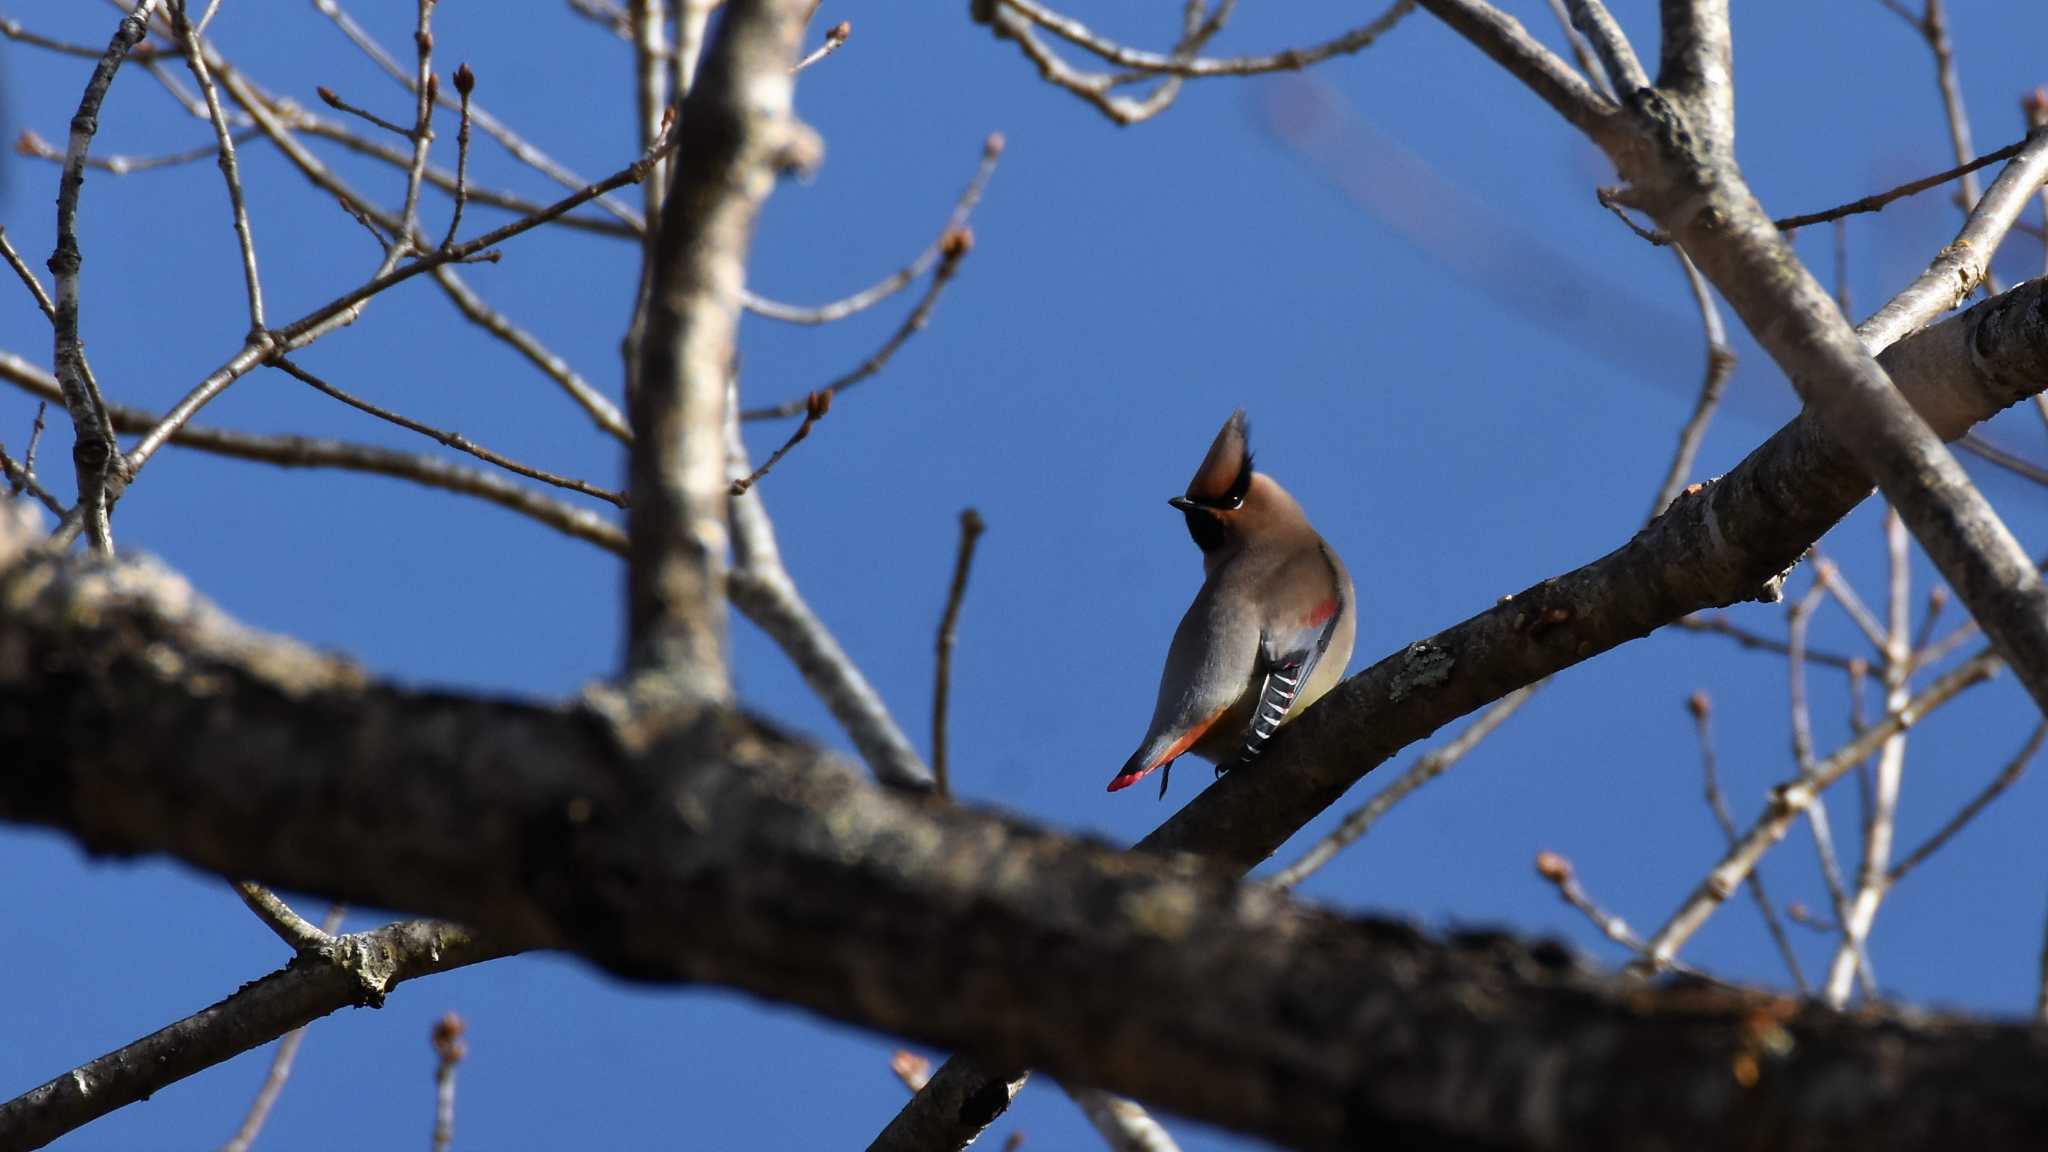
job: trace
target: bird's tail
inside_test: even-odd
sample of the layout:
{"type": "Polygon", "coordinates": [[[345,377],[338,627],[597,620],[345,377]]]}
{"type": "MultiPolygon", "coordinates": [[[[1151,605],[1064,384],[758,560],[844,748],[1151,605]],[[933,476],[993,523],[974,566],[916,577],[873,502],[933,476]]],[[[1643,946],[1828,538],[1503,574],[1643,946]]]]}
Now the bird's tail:
{"type": "Polygon", "coordinates": [[[1107,790],[1113,792],[1121,790],[1135,783],[1153,770],[1156,764],[1149,762],[1144,749],[1129,760],[1109,784],[1107,790]]]}

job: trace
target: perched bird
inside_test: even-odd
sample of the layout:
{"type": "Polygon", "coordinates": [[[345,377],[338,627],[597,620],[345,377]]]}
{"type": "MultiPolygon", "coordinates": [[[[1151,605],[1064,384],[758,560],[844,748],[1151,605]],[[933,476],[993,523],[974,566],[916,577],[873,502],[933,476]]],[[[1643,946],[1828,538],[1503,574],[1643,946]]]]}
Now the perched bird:
{"type": "Polygon", "coordinates": [[[1276,481],[1254,470],[1245,415],[1240,409],[1223,426],[1183,495],[1171,498],[1203,556],[1205,581],[1174,635],[1163,671],[1152,723],[1140,747],[1107,787],[1116,792],[1163,767],[1160,794],[1163,798],[1172,761],[1188,752],[1217,764],[1217,775],[1255,759],[1274,732],[1333,687],[1344,673],[1354,643],[1355,593],[1343,563],[1310,525],[1299,505],[1276,481]]]}

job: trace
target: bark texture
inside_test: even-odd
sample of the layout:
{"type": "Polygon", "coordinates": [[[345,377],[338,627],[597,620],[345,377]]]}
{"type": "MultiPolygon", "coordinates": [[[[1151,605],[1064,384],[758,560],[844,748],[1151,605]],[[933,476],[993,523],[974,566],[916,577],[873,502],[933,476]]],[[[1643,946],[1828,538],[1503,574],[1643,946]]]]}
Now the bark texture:
{"type": "Polygon", "coordinates": [[[405,690],[369,681],[344,661],[237,626],[157,565],[49,554],[12,514],[0,533],[0,744],[11,752],[0,780],[0,818],[63,828],[100,853],[167,852],[203,868],[355,901],[420,910],[475,925],[494,947],[566,948],[634,979],[720,983],[865,1026],[971,1052],[997,1066],[1033,1066],[1296,1147],[1682,1147],[1766,1142],[1781,1148],[1922,1147],[1937,1136],[1983,1147],[2027,1146],[2048,1122],[2048,1035],[2017,1025],[1841,1015],[1759,995],[1693,986],[1632,987],[1578,965],[1562,947],[1485,934],[1438,939],[1398,922],[1331,916],[1193,857],[1132,854],[865,783],[850,768],[739,713],[710,711],[636,755],[614,738],[607,697],[566,708],[405,690]]]}

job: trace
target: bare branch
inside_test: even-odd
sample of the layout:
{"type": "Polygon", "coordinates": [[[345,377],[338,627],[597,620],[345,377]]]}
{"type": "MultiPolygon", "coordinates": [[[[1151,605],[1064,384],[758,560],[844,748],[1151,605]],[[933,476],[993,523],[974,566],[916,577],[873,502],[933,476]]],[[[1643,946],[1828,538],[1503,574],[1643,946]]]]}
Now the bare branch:
{"type": "Polygon", "coordinates": [[[468,454],[512,473],[608,502],[617,507],[625,507],[627,502],[624,494],[597,486],[585,481],[552,473],[523,464],[481,446],[459,434],[441,430],[364,400],[329,383],[285,357],[277,356],[269,364],[323,393],[362,412],[432,439],[445,446],[468,454]]]}
{"type": "Polygon", "coordinates": [[[216,137],[219,165],[224,177],[231,207],[232,220],[242,261],[251,333],[265,328],[262,292],[254,243],[244,198],[234,141],[199,43],[198,33],[188,19],[185,0],[171,0],[169,11],[188,64],[205,102],[216,137]]]}
{"type": "Polygon", "coordinates": [[[2017,780],[2022,775],[2048,735],[2048,722],[2038,725],[2020,750],[1991,781],[1928,838],[1892,867],[1886,881],[1887,887],[1894,886],[1952,839],[2017,780]]]}
{"type": "Polygon", "coordinates": [[[1519,1148],[1554,1146],[1556,1131],[1613,1131],[1658,1144],[1920,1147],[1935,1129],[1977,1148],[2028,1147],[2048,1118],[2033,1030],[1933,1016],[1842,1016],[1774,997],[1708,986],[1634,987],[1592,973],[1558,951],[1487,933],[1439,940],[1404,924],[1315,911],[1186,859],[1117,852],[999,817],[871,787],[834,761],[734,712],[667,735],[636,755],[619,740],[602,693],[577,710],[393,689],[330,657],[241,629],[157,567],[46,555],[12,525],[0,548],[0,578],[18,609],[0,618],[0,640],[25,659],[0,663],[0,727],[27,735],[16,749],[33,771],[0,776],[0,818],[69,828],[102,852],[168,851],[194,865],[380,904],[420,904],[463,918],[502,944],[565,948],[634,978],[726,985],[870,1028],[1026,1065],[1281,1143],[1331,1149],[1412,1140],[1519,1148]],[[1745,1092],[1697,1093],[1747,1061],[1765,1061],[1745,1092]],[[364,851],[366,835],[407,844],[404,855],[364,851]],[[62,700],[64,724],[27,724],[62,700]]]}
{"type": "Polygon", "coordinates": [[[1333,830],[1297,860],[1273,876],[1270,883],[1284,889],[1291,889],[1365,834],[1388,811],[1425,784],[1446,772],[1510,717],[1542,686],[1538,683],[1516,690],[1496,701],[1453,739],[1417,758],[1409,768],[1363,805],[1345,816],[1333,830]]]}
{"type": "Polygon", "coordinates": [[[976,545],[986,526],[978,512],[970,507],[961,512],[959,542],[951,581],[937,636],[932,721],[932,768],[937,793],[945,798],[951,795],[947,755],[947,717],[952,652],[955,644],[955,635],[976,545]]]}
{"type": "MultiPolygon", "coordinates": [[[[874,688],[801,596],[783,564],[773,527],[758,491],[749,490],[731,497],[730,507],[734,567],[728,578],[728,593],[736,607],[774,640],[840,725],[877,779],[890,787],[914,791],[930,791],[934,779],[874,688]]],[[[736,417],[728,421],[728,445],[734,477],[747,476],[750,467],[736,417]]],[[[729,402],[729,414],[737,407],[729,402]]]]}
{"type": "Polygon", "coordinates": [[[803,398],[769,406],[743,410],[740,418],[747,421],[788,417],[808,411],[812,396],[821,394],[834,396],[878,374],[908,340],[925,327],[940,296],[956,274],[961,263],[972,247],[972,232],[964,228],[950,230],[940,244],[941,255],[926,290],[906,317],[877,350],[856,367],[803,398]]]}
{"type": "Polygon", "coordinates": [[[1779,218],[1773,222],[1781,231],[1788,231],[1857,214],[1878,212],[1896,200],[1911,196],[1960,178],[1974,182],[1970,175],[1980,169],[2016,156],[2025,148],[2027,142],[2023,140],[1969,160],[1944,171],[1822,211],[1779,218]]]}
{"type": "Polygon", "coordinates": [[[721,701],[729,697],[723,610],[727,524],[728,455],[725,414],[747,254],[757,213],[781,170],[806,166],[820,145],[790,113],[793,83],[789,72],[804,24],[799,0],[729,0],[705,72],[684,106],[678,138],[684,158],[675,171],[649,261],[645,338],[629,409],[636,434],[630,461],[627,663],[643,689],[695,701],[721,701]]]}
{"type": "Polygon", "coordinates": [[[956,203],[946,223],[932,242],[905,266],[871,286],[838,300],[810,308],[788,305],[749,294],[746,302],[749,310],[770,319],[801,325],[819,325],[832,323],[865,310],[901,291],[940,262],[949,237],[966,229],[1006,143],[1002,133],[991,133],[986,139],[978,168],[956,203]]]}
{"type": "MultiPolygon", "coordinates": [[[[533,145],[486,111],[481,105],[473,105],[471,114],[476,127],[484,131],[520,161],[566,188],[575,189],[587,187],[591,182],[556,162],[545,152],[533,145]]],[[[402,65],[334,0],[313,0],[315,8],[330,18],[349,39],[386,74],[418,96],[422,81],[410,75],[402,65]]],[[[607,188],[594,198],[598,205],[637,231],[645,231],[645,219],[607,195],[614,188],[607,188]]],[[[456,105],[444,94],[437,94],[437,101],[453,109],[456,105]]]]}
{"type": "Polygon", "coordinates": [[[1398,0],[1370,23],[1318,44],[1259,56],[1216,59],[1177,54],[1161,54],[1128,48],[1102,38],[1081,23],[1030,0],[994,0],[998,6],[1014,12],[1112,64],[1143,73],[1189,78],[1254,75],[1280,71],[1297,71],[1335,56],[1355,53],[1369,47],[1414,9],[1414,0],[1398,0]]]}
{"type": "MultiPolygon", "coordinates": [[[[413,482],[426,487],[479,498],[622,556],[625,550],[625,533],[616,525],[589,509],[574,507],[514,483],[497,474],[435,458],[331,439],[253,434],[187,424],[172,436],[173,443],[218,455],[290,468],[329,468],[376,474],[413,482]]],[[[0,351],[0,377],[40,397],[55,398],[62,396],[53,377],[11,353],[0,351]]],[[[117,430],[134,434],[161,425],[162,415],[112,404],[108,412],[117,430]]]]}
{"type": "Polygon", "coordinates": [[[324,929],[303,918],[284,901],[262,885],[238,880],[233,886],[245,904],[269,928],[297,953],[314,952],[331,943],[330,929],[324,929]]]}
{"type": "MultiPolygon", "coordinates": [[[[1737,840],[1736,828],[1719,782],[1718,763],[1712,736],[1710,699],[1704,691],[1697,691],[1689,698],[1688,709],[1694,720],[1701,761],[1706,802],[1729,847],[1734,847],[1737,840]]],[[[1747,878],[1747,887],[1763,918],[1768,932],[1799,994],[1804,997],[1808,992],[1808,984],[1763,881],[1760,869],[1755,869],[1747,878]]]]}
{"type": "Polygon", "coordinates": [[[830,411],[833,393],[827,391],[813,392],[806,400],[803,420],[780,447],[776,449],[762,465],[750,473],[732,481],[728,491],[731,496],[741,495],[757,483],[798,444],[807,438],[813,426],[830,411]]]}
{"type": "MultiPolygon", "coordinates": [[[[1811,414],[1805,412],[1712,484],[1684,494],[1624,547],[1586,566],[1503,599],[1490,610],[1396,652],[1342,684],[1277,735],[1257,773],[1228,773],[1139,843],[1146,852],[1197,852],[1214,865],[1248,871],[1403,745],[1513,691],[1704,607],[1762,595],[1826,528],[1869,494],[1869,480],[1811,414]]],[[[1917,405],[1942,406],[1925,392],[1959,382],[1934,372],[1936,362],[1977,376],[1977,386],[1997,392],[1986,411],[2000,410],[2048,382],[2048,326],[2030,326],[2024,319],[2048,297],[2048,283],[2027,284],[1913,336],[1882,357],[1895,385],[1917,405]]],[[[996,1092],[1022,1075],[955,1056],[869,1146],[876,1152],[965,1146],[1008,1104],[996,1092]]]]}
{"type": "Polygon", "coordinates": [[[813,66],[838,50],[850,37],[852,26],[850,21],[842,21],[829,29],[823,43],[793,66],[792,72],[800,73],[813,66]]]}
{"type": "Polygon", "coordinates": [[[1866,347],[1883,348],[1963,301],[1980,282],[2001,239],[2024,210],[2048,174],[2048,129],[2031,132],[2018,155],[2007,165],[1976,205],[1960,234],[1915,281],[1855,330],[1866,347]]]}
{"type": "MultiPolygon", "coordinates": [[[[259,1134],[290,1076],[297,1052],[302,1045],[307,1027],[302,1025],[285,1034],[278,1042],[263,1083],[235,1134],[221,1147],[221,1152],[247,1152],[259,1134]]],[[[322,933],[330,936],[340,927],[345,909],[343,905],[331,905],[319,928],[322,933]]]]}
{"type": "MultiPolygon", "coordinates": [[[[112,155],[87,157],[84,165],[89,169],[101,170],[119,176],[178,166],[218,156],[218,145],[207,145],[177,152],[148,156],[112,155]]],[[[65,163],[65,152],[51,145],[32,130],[24,129],[17,138],[15,150],[18,154],[59,164],[65,163]]],[[[236,135],[236,143],[245,143],[255,135],[252,129],[244,129],[236,135]]]]}
{"type": "Polygon", "coordinates": [[[504,955],[449,924],[408,920],[368,932],[334,937],[315,964],[299,960],[237,990],[222,1001],[57,1077],[0,1106],[0,1143],[10,1148],[35,1148],[179,1081],[345,1007],[379,1005],[386,994],[404,982],[504,955]]]}
{"type": "Polygon", "coordinates": [[[1644,967],[1652,971],[1668,965],[1687,940],[1747,877],[1767,850],[1781,840],[1797,817],[1825,790],[1893,735],[1906,729],[1969,687],[1987,680],[2003,665],[1995,653],[1985,651],[1934,682],[1902,708],[1891,712],[1808,771],[1774,789],[1764,814],[1710,872],[1695,891],[1647,943],[1644,967]]]}
{"type": "Polygon", "coordinates": [[[18,463],[5,452],[4,445],[0,445],[0,474],[4,474],[12,494],[18,495],[25,492],[34,498],[60,520],[67,514],[64,505],[40,483],[33,471],[31,458],[18,463]]]}
{"type": "Polygon", "coordinates": [[[1134,1102],[1092,1089],[1069,1088],[1069,1094],[1091,1124],[1104,1139],[1111,1152],[1180,1152],[1180,1147],[1168,1132],[1139,1105],[1134,1102]]]}
{"type": "MultiPolygon", "coordinates": [[[[1673,622],[1673,626],[1685,631],[1728,637],[1744,649],[1781,654],[1787,654],[1789,650],[1785,642],[1739,627],[1720,613],[1689,616],[1673,622]]],[[[1862,663],[1859,659],[1827,651],[1809,650],[1806,655],[1808,663],[1820,664],[1850,672],[1862,663]]]]}
{"type": "Polygon", "coordinates": [[[86,532],[97,550],[109,554],[113,546],[110,522],[111,508],[129,476],[106,413],[104,400],[86,368],[79,328],[81,255],[77,234],[78,206],[84,180],[84,163],[99,122],[99,109],[123,60],[145,35],[156,0],[145,0],[121,21],[88,82],[71,123],[57,201],[57,243],[48,264],[54,278],[54,364],[74,430],[73,457],[80,514],[86,532]]]}
{"type": "Polygon", "coordinates": [[[1557,56],[1530,35],[1517,20],[1482,0],[1420,0],[1421,6],[1463,36],[1525,84],[1569,122],[1598,141],[1606,135],[1615,107],[1557,56]]]}
{"type": "Polygon", "coordinates": [[[1682,250],[1677,255],[1701,318],[1707,349],[1704,377],[1693,411],[1681,430],[1677,449],[1653,503],[1652,516],[1660,514],[1683,490],[1692,472],[1698,451],[1736,362],[1735,354],[1727,341],[1725,325],[1710,288],[1682,250]]]}
{"type": "MultiPolygon", "coordinates": [[[[361,106],[352,103],[343,98],[333,89],[324,85],[316,88],[316,93],[323,103],[333,109],[355,117],[408,141],[414,138],[414,130],[391,121],[361,106]]],[[[409,157],[402,155],[395,163],[402,171],[410,168],[412,162],[409,157]]]]}
{"type": "Polygon", "coordinates": [[[1613,90],[1620,93],[1630,93],[1649,86],[1649,79],[1622,30],[1601,0],[1569,0],[1572,27],[1586,38],[1601,61],[1603,72],[1613,90]]]}
{"type": "Polygon", "coordinates": [[[447,1152],[453,1137],[455,1106],[455,1070],[467,1054],[464,1023],[455,1012],[447,1012],[432,1028],[430,1040],[437,1057],[435,1078],[436,1090],[436,1107],[430,1147],[433,1152],[447,1152]]]}

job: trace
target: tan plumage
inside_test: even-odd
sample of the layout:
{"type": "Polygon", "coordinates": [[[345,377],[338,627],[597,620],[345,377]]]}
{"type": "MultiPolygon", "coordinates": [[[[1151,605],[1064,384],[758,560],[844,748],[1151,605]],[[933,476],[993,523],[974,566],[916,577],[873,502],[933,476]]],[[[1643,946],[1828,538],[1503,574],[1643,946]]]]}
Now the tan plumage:
{"type": "Polygon", "coordinates": [[[1140,747],[1108,786],[1117,791],[1188,752],[1218,764],[1218,773],[1255,758],[1276,728],[1298,715],[1340,680],[1354,645],[1355,597],[1349,574],[1284,488],[1253,468],[1245,416],[1240,409],[1224,424],[1183,496],[1173,498],[1203,556],[1206,580],[1175,633],[1163,671],[1152,723],[1140,747]]]}

